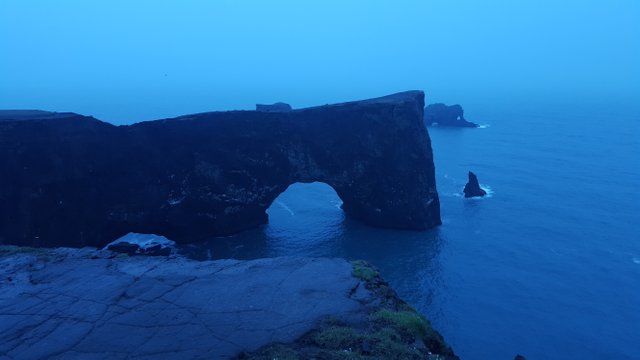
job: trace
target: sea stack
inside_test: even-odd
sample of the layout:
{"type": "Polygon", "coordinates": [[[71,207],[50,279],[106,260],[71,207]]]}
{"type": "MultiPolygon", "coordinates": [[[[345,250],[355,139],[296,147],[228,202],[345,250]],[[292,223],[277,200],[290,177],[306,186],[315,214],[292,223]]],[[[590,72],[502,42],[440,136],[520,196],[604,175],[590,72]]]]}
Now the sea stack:
{"type": "Polygon", "coordinates": [[[473,172],[469,171],[468,176],[468,181],[464,188],[464,192],[465,198],[476,197],[481,197],[486,195],[486,191],[481,188],[478,181],[477,176],[473,172]]]}
{"type": "Polygon", "coordinates": [[[256,104],[256,111],[267,112],[287,112],[292,110],[292,108],[289,104],[281,102],[276,102],[278,103],[270,104],[256,104]]]}

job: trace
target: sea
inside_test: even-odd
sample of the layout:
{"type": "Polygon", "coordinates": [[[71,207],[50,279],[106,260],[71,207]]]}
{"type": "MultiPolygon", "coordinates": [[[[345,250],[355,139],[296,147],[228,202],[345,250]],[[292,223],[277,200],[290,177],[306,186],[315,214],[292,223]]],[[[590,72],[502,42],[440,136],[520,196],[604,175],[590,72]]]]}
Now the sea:
{"type": "Polygon", "coordinates": [[[180,252],[195,259],[247,259],[281,256],[317,256],[367,260],[378,268],[399,295],[427,317],[460,357],[467,360],[512,359],[519,353],[529,359],[640,359],[640,112],[625,112],[613,105],[593,111],[583,108],[546,107],[523,109],[505,109],[498,105],[467,109],[467,118],[483,125],[479,128],[429,127],[435,161],[437,187],[441,202],[442,226],[426,231],[402,231],[369,227],[346,216],[340,208],[341,201],[333,189],[325,183],[293,184],[270,205],[268,224],[233,236],[212,239],[182,247],[180,252]],[[470,170],[476,173],[482,186],[489,194],[483,198],[464,199],[462,192],[470,170]]]}

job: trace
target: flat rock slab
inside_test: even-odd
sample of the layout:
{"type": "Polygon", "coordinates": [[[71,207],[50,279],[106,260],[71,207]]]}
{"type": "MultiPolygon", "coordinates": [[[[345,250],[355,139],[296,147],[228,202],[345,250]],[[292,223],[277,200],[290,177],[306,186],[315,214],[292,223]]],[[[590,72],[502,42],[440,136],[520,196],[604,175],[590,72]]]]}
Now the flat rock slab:
{"type": "Polygon", "coordinates": [[[166,258],[113,256],[110,252],[85,249],[55,249],[21,253],[0,257],[0,359],[110,359],[129,358],[222,359],[232,357],[243,351],[253,351],[272,342],[291,342],[310,330],[326,316],[356,319],[366,315],[365,305],[373,296],[352,274],[352,265],[343,259],[309,258],[277,258],[246,261],[227,260],[198,262],[175,256],[166,258]]]}

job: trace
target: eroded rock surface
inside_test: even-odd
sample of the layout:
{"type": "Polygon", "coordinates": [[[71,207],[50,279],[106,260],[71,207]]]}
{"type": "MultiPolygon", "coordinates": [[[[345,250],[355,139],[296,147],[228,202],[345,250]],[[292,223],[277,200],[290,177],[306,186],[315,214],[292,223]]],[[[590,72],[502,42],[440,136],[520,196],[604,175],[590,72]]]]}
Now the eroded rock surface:
{"type": "Polygon", "coordinates": [[[81,249],[28,250],[16,248],[0,253],[0,359],[113,359],[134,358],[157,359],[226,359],[243,352],[251,352],[273,342],[291,343],[329,316],[348,322],[361,321],[376,299],[360,280],[352,276],[352,264],[340,259],[280,258],[248,261],[228,260],[197,262],[178,257],[140,257],[114,256],[112,252],[81,249]]]}
{"type": "Polygon", "coordinates": [[[203,113],[124,126],[117,126],[74,113],[0,112],[0,242],[32,246],[102,246],[130,232],[157,234],[182,243],[235,233],[267,222],[266,210],[277,196],[293,183],[320,181],[332,186],[343,201],[343,210],[350,216],[373,226],[413,229],[426,229],[440,224],[440,206],[436,188],[430,139],[423,121],[424,94],[420,91],[412,91],[375,99],[280,112],[239,111],[203,113]]]}

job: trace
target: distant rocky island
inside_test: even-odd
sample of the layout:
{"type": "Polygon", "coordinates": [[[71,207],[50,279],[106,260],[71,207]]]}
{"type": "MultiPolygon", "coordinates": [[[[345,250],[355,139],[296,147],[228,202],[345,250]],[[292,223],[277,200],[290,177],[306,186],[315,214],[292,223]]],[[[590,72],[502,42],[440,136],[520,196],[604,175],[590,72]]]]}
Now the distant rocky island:
{"type": "Polygon", "coordinates": [[[472,122],[467,121],[464,117],[464,111],[461,105],[458,104],[449,106],[442,103],[435,103],[427,106],[424,110],[424,120],[427,126],[431,126],[436,125],[440,126],[463,127],[470,127],[474,128],[479,126],[472,122]]]}
{"type": "Polygon", "coordinates": [[[34,246],[102,247],[128,233],[157,234],[182,243],[236,233],[267,222],[266,208],[292,183],[320,181],[330,185],[343,201],[342,207],[347,215],[373,226],[406,229],[427,229],[440,224],[440,205],[436,186],[430,138],[423,121],[424,92],[410,91],[379,98],[289,111],[238,111],[202,113],[123,126],[117,126],[78,114],[29,111],[0,111],[0,229],[0,243],[34,246]]]}
{"type": "Polygon", "coordinates": [[[278,103],[270,104],[256,104],[256,111],[271,112],[283,112],[290,111],[293,109],[292,108],[289,104],[281,102],[276,102],[278,103]]]}

